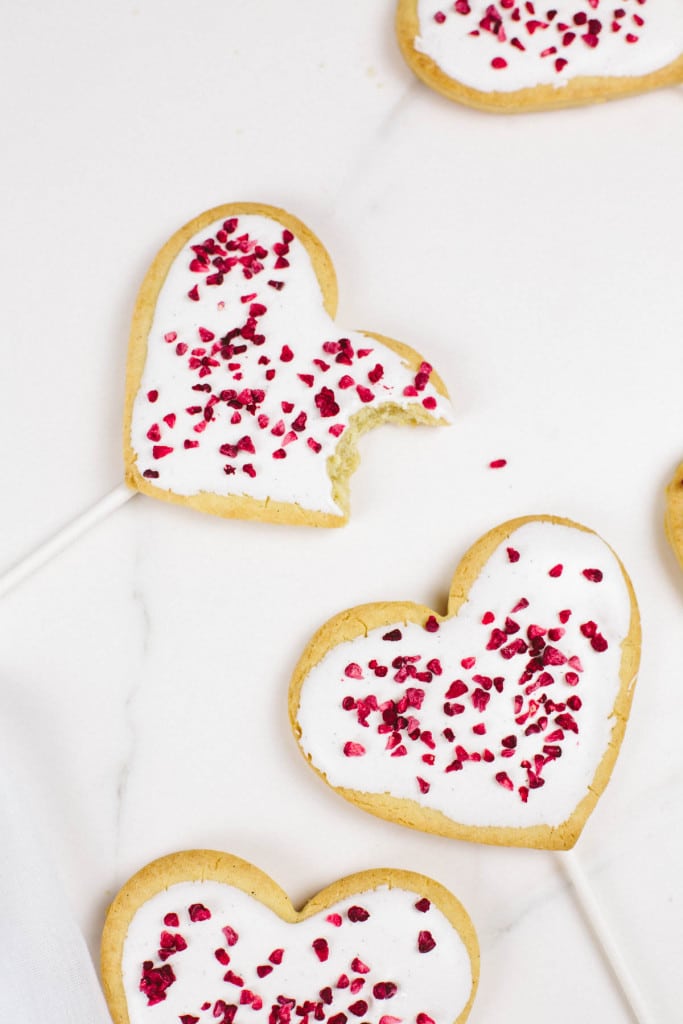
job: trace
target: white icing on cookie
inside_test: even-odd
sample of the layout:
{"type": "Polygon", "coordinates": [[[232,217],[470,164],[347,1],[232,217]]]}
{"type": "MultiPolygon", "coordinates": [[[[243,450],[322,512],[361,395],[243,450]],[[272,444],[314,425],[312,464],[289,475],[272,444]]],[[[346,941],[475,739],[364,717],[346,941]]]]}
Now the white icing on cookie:
{"type": "Polygon", "coordinates": [[[433,616],[425,624],[390,624],[330,649],[302,683],[298,715],[302,749],[332,786],[416,801],[466,826],[522,827],[564,824],[587,792],[612,735],[614,705],[620,690],[621,645],[630,631],[631,599],[618,559],[596,534],[546,521],[533,521],[519,527],[489,558],[456,616],[438,623],[433,616]]]}
{"type": "Polygon", "coordinates": [[[665,66],[677,58],[683,50],[683,4],[678,0],[561,0],[543,5],[539,0],[500,0],[493,4],[483,0],[448,0],[418,0],[419,35],[415,40],[415,48],[428,56],[450,77],[468,86],[484,92],[498,91],[507,92],[544,84],[563,86],[576,76],[634,76],[647,74],[665,66]]]}
{"type": "Polygon", "coordinates": [[[234,886],[212,881],[178,883],[154,895],[136,911],[125,940],[122,966],[130,1023],[218,1024],[286,1024],[290,1021],[366,1021],[377,1024],[448,1024],[458,1018],[471,996],[472,970],[469,952],[453,926],[436,906],[412,892],[385,886],[355,895],[300,923],[288,924],[254,898],[234,886]],[[295,1011],[309,1002],[309,1017],[295,1011]]]}
{"type": "Polygon", "coordinates": [[[395,352],[364,334],[341,331],[324,309],[320,286],[307,248],[276,220],[260,215],[243,215],[212,223],[188,241],[172,264],[157,299],[142,380],[133,408],[131,438],[139,472],[154,485],[185,496],[207,492],[298,504],[306,509],[333,514],[342,512],[334,500],[327,464],[355,413],[388,404],[404,410],[417,407],[437,419],[449,419],[450,404],[430,383],[431,367],[424,362],[418,371],[410,370],[395,352]]]}

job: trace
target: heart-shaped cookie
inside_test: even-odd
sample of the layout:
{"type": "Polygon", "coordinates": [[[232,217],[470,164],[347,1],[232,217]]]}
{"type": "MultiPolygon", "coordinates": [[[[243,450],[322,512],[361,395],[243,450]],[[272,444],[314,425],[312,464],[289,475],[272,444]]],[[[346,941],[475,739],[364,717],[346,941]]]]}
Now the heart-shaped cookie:
{"type": "Polygon", "coordinates": [[[683,565],[683,463],[680,464],[667,489],[666,498],[666,505],[665,526],[668,539],[682,567],[683,565]]]}
{"type": "Polygon", "coordinates": [[[455,572],[445,617],[417,604],[393,603],[360,606],[335,617],[319,630],[300,659],[290,687],[290,720],[304,755],[323,779],[347,799],[374,814],[426,831],[483,842],[560,849],[571,848],[609,779],[624,732],[639,662],[640,624],[633,588],[617,556],[595,533],[567,520],[543,516],[514,520],[492,530],[474,545],[455,572]]]}
{"type": "Polygon", "coordinates": [[[338,296],[333,266],[323,246],[304,224],[284,211],[256,204],[233,204],[207,211],[180,230],[158,254],[142,286],[134,314],[128,360],[125,429],[126,482],[145,493],[224,516],[323,526],[341,526],[348,518],[348,479],[357,464],[358,435],[387,419],[433,425],[450,421],[450,406],[444,386],[423,357],[405,345],[378,335],[342,331],[333,321],[338,296]]]}
{"type": "Polygon", "coordinates": [[[265,874],[237,857],[209,851],[191,851],[168,856],[147,866],[124,886],[108,912],[102,943],[103,983],[114,1024],[302,1024],[343,1024],[356,1020],[370,1024],[448,1024],[466,1021],[478,983],[479,955],[476,935],[468,915],[452,894],[431,879],[404,871],[376,870],[350,876],[326,888],[296,912],[285,893],[265,874]]]}
{"type": "Polygon", "coordinates": [[[523,0],[447,0],[398,0],[397,34],[404,57],[414,72],[430,86],[451,99],[485,110],[513,112],[571,106],[621,97],[683,81],[683,7],[678,0],[566,0],[546,6],[523,0]]]}

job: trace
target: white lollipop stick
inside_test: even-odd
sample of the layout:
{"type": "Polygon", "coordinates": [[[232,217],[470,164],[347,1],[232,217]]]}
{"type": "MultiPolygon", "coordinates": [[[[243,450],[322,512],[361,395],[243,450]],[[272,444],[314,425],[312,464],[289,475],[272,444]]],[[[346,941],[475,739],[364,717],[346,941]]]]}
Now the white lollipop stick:
{"type": "Polygon", "coordinates": [[[65,549],[96,525],[124,504],[137,493],[121,483],[90,508],[76,518],[25,557],[17,562],[0,577],[0,598],[65,549]]]}
{"type": "Polygon", "coordinates": [[[640,990],[631,972],[587,877],[574,851],[558,851],[555,856],[573,889],[578,903],[611,970],[624,998],[630,1009],[634,1021],[638,1024],[655,1024],[655,1020],[645,1003],[640,990]]]}

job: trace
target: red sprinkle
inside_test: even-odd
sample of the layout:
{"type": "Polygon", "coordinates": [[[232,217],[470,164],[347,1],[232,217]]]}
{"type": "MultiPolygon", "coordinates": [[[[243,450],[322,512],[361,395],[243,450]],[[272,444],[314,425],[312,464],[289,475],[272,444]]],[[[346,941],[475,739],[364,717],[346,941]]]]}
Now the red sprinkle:
{"type": "Polygon", "coordinates": [[[433,937],[430,931],[424,930],[419,932],[417,945],[420,953],[427,953],[434,949],[436,945],[436,941],[433,937]]]}
{"type": "Polygon", "coordinates": [[[327,941],[323,938],[318,938],[313,941],[312,946],[313,949],[320,962],[324,962],[328,960],[329,954],[329,949],[327,941]]]}
{"type": "MultiPolygon", "coordinates": [[[[507,460],[503,458],[493,460],[489,464],[489,468],[495,469],[504,468],[507,464],[507,460]]],[[[502,64],[496,64],[496,60],[502,60],[502,58],[495,58],[492,64],[495,67],[503,67],[508,66],[504,60],[502,64]]]]}

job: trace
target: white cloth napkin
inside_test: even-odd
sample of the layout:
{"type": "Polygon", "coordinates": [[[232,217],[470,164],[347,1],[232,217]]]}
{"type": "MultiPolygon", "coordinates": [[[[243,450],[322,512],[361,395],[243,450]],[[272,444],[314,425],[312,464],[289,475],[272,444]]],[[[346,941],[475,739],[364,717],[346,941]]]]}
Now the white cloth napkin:
{"type": "Polygon", "coordinates": [[[112,1024],[87,947],[50,860],[49,847],[31,812],[31,792],[14,757],[10,756],[0,728],[0,1023],[42,1021],[52,1024],[112,1024]]]}

